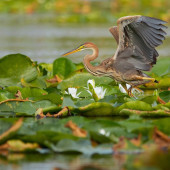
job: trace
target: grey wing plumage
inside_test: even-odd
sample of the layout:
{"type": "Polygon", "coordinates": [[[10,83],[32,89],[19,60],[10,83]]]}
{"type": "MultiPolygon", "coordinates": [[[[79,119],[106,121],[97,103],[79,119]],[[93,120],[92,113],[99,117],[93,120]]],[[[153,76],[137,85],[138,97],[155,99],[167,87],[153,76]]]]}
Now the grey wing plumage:
{"type": "Polygon", "coordinates": [[[131,50],[130,55],[129,57],[126,57],[126,62],[133,65],[136,69],[141,70],[148,71],[151,69],[152,65],[156,63],[156,59],[159,55],[155,48],[156,47],[162,44],[166,34],[165,30],[166,26],[164,25],[166,22],[159,19],[143,16],[133,16],[129,17],[125,17],[118,20],[119,32],[119,45],[117,51],[117,56],[113,56],[118,59],[122,58],[120,57],[126,55],[121,55],[122,52],[125,53],[127,49],[131,50]]]}

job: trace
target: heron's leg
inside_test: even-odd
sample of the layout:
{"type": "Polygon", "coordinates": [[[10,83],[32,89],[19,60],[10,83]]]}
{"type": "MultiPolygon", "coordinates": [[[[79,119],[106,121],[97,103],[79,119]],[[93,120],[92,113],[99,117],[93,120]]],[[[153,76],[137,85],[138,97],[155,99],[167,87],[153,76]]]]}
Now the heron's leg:
{"type": "Polygon", "coordinates": [[[132,87],[134,88],[141,93],[143,93],[143,89],[142,91],[141,89],[137,87],[132,87]]]}
{"type": "Polygon", "coordinates": [[[132,90],[133,86],[132,86],[126,91],[128,91],[128,95],[131,97],[135,97],[134,96],[132,92],[132,90]]]}
{"type": "Polygon", "coordinates": [[[136,87],[131,86],[129,89],[127,89],[126,84],[123,83],[121,84],[123,88],[124,88],[126,92],[130,97],[134,97],[133,92],[132,94],[132,89],[136,87]]]}
{"type": "Polygon", "coordinates": [[[156,81],[155,78],[145,77],[138,76],[134,76],[133,79],[136,80],[147,80],[155,82],[156,81]]]}
{"type": "Polygon", "coordinates": [[[128,95],[128,90],[126,86],[127,85],[123,83],[121,84],[122,86],[125,90],[128,95]]]}

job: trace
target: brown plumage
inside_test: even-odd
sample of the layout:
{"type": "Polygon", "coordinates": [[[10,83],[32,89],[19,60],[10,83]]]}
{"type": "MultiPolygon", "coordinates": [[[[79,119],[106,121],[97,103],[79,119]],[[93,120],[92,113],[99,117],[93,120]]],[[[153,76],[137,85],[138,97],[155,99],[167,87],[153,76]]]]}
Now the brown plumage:
{"type": "Polygon", "coordinates": [[[83,61],[85,68],[92,74],[96,76],[108,76],[121,83],[130,96],[132,97],[131,90],[134,86],[135,88],[139,85],[145,84],[151,81],[157,82],[155,79],[150,77],[141,71],[150,71],[152,67],[156,62],[158,55],[159,55],[155,48],[156,47],[162,44],[166,34],[165,30],[166,26],[163,26],[166,22],[159,19],[143,16],[137,15],[135,16],[128,16],[120,18],[117,22],[117,26],[111,27],[109,30],[115,39],[118,45],[117,49],[113,57],[107,59],[102,62],[97,66],[93,66],[90,62],[94,60],[98,57],[98,49],[96,45],[92,43],[85,43],[81,45],[77,48],[63,55],[65,56],[70,54],[76,52],[86,49],[93,49],[93,55],[86,55],[83,61]],[[131,84],[131,89],[127,90],[125,85],[126,83],[131,84]]]}

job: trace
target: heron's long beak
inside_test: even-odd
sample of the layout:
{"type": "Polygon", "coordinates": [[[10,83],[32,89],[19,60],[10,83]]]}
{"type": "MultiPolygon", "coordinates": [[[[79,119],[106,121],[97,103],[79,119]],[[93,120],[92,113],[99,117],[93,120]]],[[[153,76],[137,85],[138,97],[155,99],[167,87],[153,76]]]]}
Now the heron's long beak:
{"type": "Polygon", "coordinates": [[[84,49],[84,46],[82,45],[78,47],[77,48],[70,51],[62,55],[62,56],[66,56],[80,51],[84,49]]]}

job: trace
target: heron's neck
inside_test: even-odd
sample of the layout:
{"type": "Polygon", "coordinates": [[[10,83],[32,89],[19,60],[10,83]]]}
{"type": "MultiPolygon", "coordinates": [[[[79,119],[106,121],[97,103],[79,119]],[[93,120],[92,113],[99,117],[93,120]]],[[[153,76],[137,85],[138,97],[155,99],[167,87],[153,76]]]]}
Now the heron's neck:
{"type": "Polygon", "coordinates": [[[88,71],[92,74],[95,75],[95,72],[98,70],[99,66],[93,66],[90,62],[96,59],[98,56],[99,51],[97,46],[92,47],[94,48],[88,48],[94,51],[93,52],[92,55],[86,55],[83,60],[84,65],[87,70],[88,71]]]}

